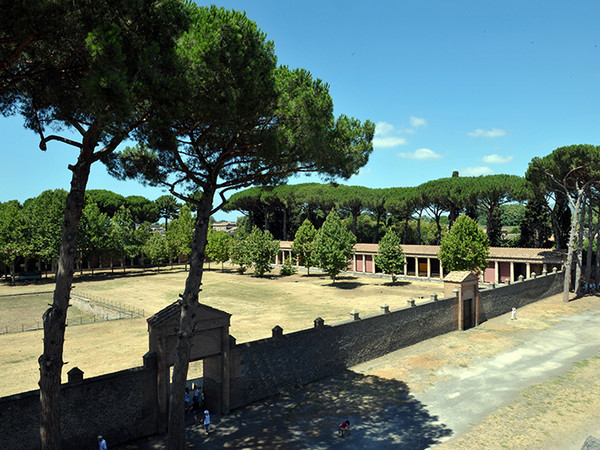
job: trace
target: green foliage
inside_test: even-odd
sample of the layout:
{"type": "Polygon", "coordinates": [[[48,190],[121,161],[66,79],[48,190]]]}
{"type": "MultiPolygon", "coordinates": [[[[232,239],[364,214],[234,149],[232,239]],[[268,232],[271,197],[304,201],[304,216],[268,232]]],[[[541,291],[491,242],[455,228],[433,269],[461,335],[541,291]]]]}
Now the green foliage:
{"type": "Polygon", "coordinates": [[[552,234],[550,215],[547,207],[544,202],[536,200],[530,200],[525,207],[524,218],[521,223],[520,230],[520,236],[518,244],[521,247],[543,248],[548,246],[548,242],[552,234]]]}
{"type": "Polygon", "coordinates": [[[165,231],[168,227],[168,221],[176,216],[179,210],[180,206],[177,201],[176,198],[171,195],[164,195],[157,198],[154,202],[156,205],[159,217],[166,219],[165,220],[165,231]]]}
{"type": "Polygon", "coordinates": [[[101,211],[111,217],[122,207],[125,205],[125,198],[121,195],[108,190],[98,189],[94,190],[86,190],[86,201],[96,203],[101,211]]]}
{"type": "Polygon", "coordinates": [[[231,261],[234,264],[239,266],[237,270],[240,275],[244,273],[252,263],[252,258],[248,243],[248,234],[243,228],[239,228],[234,234],[230,242],[230,248],[229,252],[231,261]]]}
{"type": "Polygon", "coordinates": [[[62,226],[64,219],[64,214],[67,192],[61,189],[53,190],[48,190],[43,192],[38,196],[24,202],[23,209],[24,218],[27,229],[27,238],[33,257],[39,258],[43,262],[48,263],[58,258],[60,249],[62,226]]]}
{"type": "Polygon", "coordinates": [[[0,204],[0,263],[10,266],[14,282],[14,268],[15,260],[19,257],[28,255],[30,251],[30,247],[25,238],[26,223],[23,214],[22,208],[18,201],[14,200],[0,204]]]}
{"type": "Polygon", "coordinates": [[[504,227],[519,226],[523,219],[524,219],[526,206],[521,204],[510,204],[506,205],[501,205],[501,225],[504,227]]]}
{"type": "Polygon", "coordinates": [[[87,203],[84,208],[81,220],[79,224],[78,237],[77,243],[81,255],[88,258],[93,256],[100,257],[111,252],[111,221],[107,214],[101,212],[98,206],[94,203],[87,203]]]}
{"type": "Polygon", "coordinates": [[[130,210],[133,219],[136,224],[140,224],[145,222],[154,223],[160,218],[159,212],[156,203],[142,196],[133,195],[125,198],[125,207],[130,210]]]}
{"type": "Polygon", "coordinates": [[[489,255],[489,249],[490,245],[489,240],[485,234],[478,227],[476,222],[464,214],[458,218],[451,229],[442,239],[438,256],[445,270],[468,271],[482,271],[486,268],[489,255]]]}
{"type": "Polygon", "coordinates": [[[300,265],[304,265],[307,269],[307,274],[310,274],[310,267],[315,265],[315,250],[317,231],[309,220],[305,219],[301,226],[297,231],[292,245],[292,251],[298,258],[300,265]]]}
{"type": "Polygon", "coordinates": [[[163,263],[168,259],[168,251],[165,239],[159,232],[153,232],[150,237],[145,243],[143,247],[143,253],[150,261],[158,266],[163,263]]]}
{"type": "Polygon", "coordinates": [[[170,225],[166,230],[165,235],[168,253],[171,260],[182,255],[187,258],[190,255],[195,225],[194,220],[189,208],[187,206],[183,206],[177,219],[173,220],[170,225]]]}
{"type": "Polygon", "coordinates": [[[209,259],[222,264],[222,270],[223,268],[223,263],[230,259],[231,236],[223,231],[213,231],[208,234],[208,240],[206,250],[206,254],[209,259]]]}
{"type": "Polygon", "coordinates": [[[247,239],[247,246],[252,266],[254,269],[254,275],[260,277],[267,272],[271,272],[272,264],[280,249],[280,245],[279,241],[275,240],[270,232],[266,231],[263,232],[260,228],[254,227],[247,239]]]}
{"type": "Polygon", "coordinates": [[[333,209],[327,217],[323,225],[317,234],[315,252],[319,267],[329,274],[334,283],[338,274],[342,271],[348,269],[348,259],[353,254],[356,238],[341,221],[337,213],[333,209]]]}
{"type": "Polygon", "coordinates": [[[405,259],[400,239],[398,235],[393,231],[389,230],[380,242],[379,245],[378,253],[375,257],[375,264],[382,269],[383,273],[392,275],[392,282],[396,283],[396,275],[404,271],[405,259]]]}
{"type": "Polygon", "coordinates": [[[288,257],[283,262],[282,266],[280,270],[280,275],[285,276],[289,276],[295,274],[297,271],[296,267],[293,264],[292,259],[288,257]]]}

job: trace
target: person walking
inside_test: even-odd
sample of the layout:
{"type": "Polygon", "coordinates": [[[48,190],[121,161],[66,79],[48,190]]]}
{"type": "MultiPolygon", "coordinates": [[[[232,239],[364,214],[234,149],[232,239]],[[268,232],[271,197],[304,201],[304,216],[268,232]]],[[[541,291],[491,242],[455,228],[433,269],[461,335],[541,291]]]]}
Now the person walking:
{"type": "Polygon", "coordinates": [[[101,435],[98,435],[97,439],[98,439],[99,446],[99,450],[107,450],[107,444],[106,442],[101,435]]]}
{"type": "Polygon", "coordinates": [[[517,319],[516,316],[516,307],[512,307],[511,316],[511,320],[515,320],[517,319]]]}
{"type": "Polygon", "coordinates": [[[209,434],[210,416],[209,412],[210,411],[206,410],[204,412],[204,425],[206,432],[207,436],[209,434]]]}

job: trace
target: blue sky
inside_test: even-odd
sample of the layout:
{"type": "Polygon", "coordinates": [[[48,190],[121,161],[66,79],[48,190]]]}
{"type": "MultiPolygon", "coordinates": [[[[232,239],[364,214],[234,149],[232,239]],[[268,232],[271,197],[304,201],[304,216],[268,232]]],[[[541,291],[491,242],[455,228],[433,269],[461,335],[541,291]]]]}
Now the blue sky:
{"type": "MultiPolygon", "coordinates": [[[[337,115],[342,113],[378,124],[373,153],[367,166],[345,183],[370,187],[414,186],[429,180],[449,176],[456,169],[464,176],[505,173],[523,176],[532,157],[546,155],[559,146],[574,144],[600,144],[600,3],[589,1],[452,1],[441,0],[379,1],[225,1],[216,2],[218,6],[245,11],[275,44],[279,64],[309,69],[313,75],[329,83],[337,115]]],[[[76,160],[76,150],[55,142],[45,152],[39,151],[35,134],[23,128],[20,117],[0,118],[0,201],[31,198],[46,189],[68,188],[71,175],[66,166],[76,160]]],[[[124,195],[139,194],[154,199],[163,193],[158,189],[151,189],[134,182],[120,182],[107,175],[101,164],[93,168],[88,187],[109,189],[124,195]]],[[[318,177],[301,177],[290,182],[318,181],[318,177]]]]}

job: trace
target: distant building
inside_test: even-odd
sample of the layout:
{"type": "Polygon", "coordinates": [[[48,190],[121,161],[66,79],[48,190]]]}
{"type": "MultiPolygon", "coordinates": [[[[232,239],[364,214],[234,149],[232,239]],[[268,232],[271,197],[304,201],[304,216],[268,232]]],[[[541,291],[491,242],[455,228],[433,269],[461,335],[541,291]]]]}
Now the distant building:
{"type": "Polygon", "coordinates": [[[220,222],[214,222],[212,225],[212,229],[215,231],[222,231],[231,234],[237,230],[238,228],[237,223],[235,222],[222,221],[220,222]]]}
{"type": "MultiPolygon", "coordinates": [[[[533,273],[539,275],[550,272],[555,268],[561,271],[566,257],[565,252],[548,249],[491,247],[487,268],[480,276],[480,281],[486,283],[501,283],[517,281],[520,275],[529,280],[533,273]]],[[[398,275],[417,277],[441,279],[450,272],[444,269],[437,256],[440,247],[433,245],[402,245],[406,262],[403,272],[398,275]]],[[[381,273],[381,269],[376,266],[374,258],[378,251],[378,244],[357,243],[354,248],[355,252],[349,261],[348,271],[362,273],[381,273]]],[[[280,241],[280,252],[275,263],[281,264],[285,258],[291,257],[291,241],[280,241]]]]}

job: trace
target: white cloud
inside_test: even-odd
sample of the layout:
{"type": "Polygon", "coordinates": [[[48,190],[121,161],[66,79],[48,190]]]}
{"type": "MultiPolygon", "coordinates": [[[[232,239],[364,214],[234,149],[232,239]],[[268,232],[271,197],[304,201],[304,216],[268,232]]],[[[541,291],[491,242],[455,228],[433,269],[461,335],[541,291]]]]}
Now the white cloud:
{"type": "Polygon", "coordinates": [[[372,169],[370,168],[366,168],[364,167],[360,169],[357,175],[358,176],[360,176],[372,173],[372,169]]]}
{"type": "Polygon", "coordinates": [[[459,170],[460,175],[463,176],[475,176],[488,175],[493,173],[492,169],[486,166],[470,166],[459,170]]]}
{"type": "Polygon", "coordinates": [[[498,137],[506,135],[506,131],[501,129],[494,128],[490,130],[478,129],[468,133],[469,136],[474,137],[484,137],[491,138],[498,137]]]}
{"type": "Polygon", "coordinates": [[[402,152],[398,154],[399,157],[419,160],[434,159],[438,159],[443,157],[441,155],[436,153],[432,150],[425,148],[421,148],[411,152],[402,152]]]}
{"type": "Polygon", "coordinates": [[[391,136],[385,137],[374,137],[373,142],[373,146],[376,148],[391,148],[407,144],[406,138],[391,136]]]}
{"type": "Polygon", "coordinates": [[[514,157],[512,155],[510,156],[506,156],[506,157],[496,154],[490,154],[492,155],[487,155],[482,158],[482,162],[483,162],[487,164],[504,164],[508,163],[512,161],[514,157]]]}
{"type": "Polygon", "coordinates": [[[384,136],[393,132],[394,128],[393,125],[390,124],[386,122],[380,122],[376,123],[375,135],[378,136],[384,136]]]}
{"type": "Polygon", "coordinates": [[[378,122],[376,125],[375,136],[373,140],[373,146],[376,148],[391,148],[408,144],[405,138],[398,136],[399,131],[395,130],[394,126],[386,122],[378,122]]]}
{"type": "Polygon", "coordinates": [[[414,117],[415,116],[410,116],[410,124],[413,128],[417,128],[426,126],[428,124],[427,123],[426,119],[422,118],[414,117]]]}

